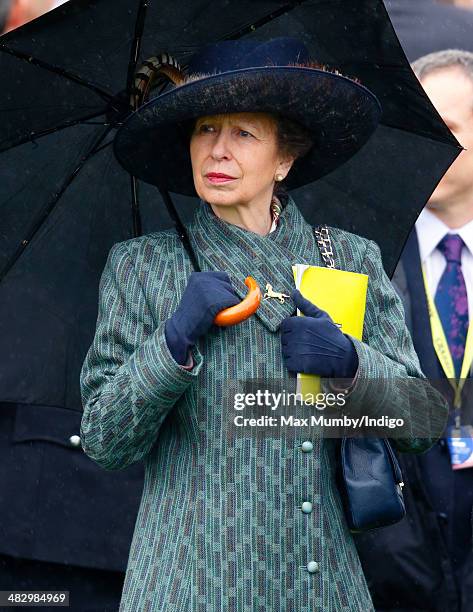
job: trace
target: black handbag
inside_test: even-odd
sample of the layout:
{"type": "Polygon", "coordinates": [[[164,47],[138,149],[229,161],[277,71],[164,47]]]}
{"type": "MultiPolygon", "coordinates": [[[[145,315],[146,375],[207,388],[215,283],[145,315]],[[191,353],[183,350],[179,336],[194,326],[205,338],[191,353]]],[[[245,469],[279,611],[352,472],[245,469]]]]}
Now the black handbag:
{"type": "Polygon", "coordinates": [[[372,437],[362,437],[358,438],[341,438],[339,460],[337,467],[338,486],[350,532],[357,533],[390,525],[400,521],[405,515],[405,507],[402,490],[403,483],[401,469],[394,451],[388,439],[372,437]]]}
{"type": "MultiPolygon", "coordinates": [[[[403,485],[401,468],[395,453],[388,439],[373,437],[341,438],[339,448],[337,470],[337,483],[350,532],[357,533],[390,525],[400,521],[405,515],[405,505],[402,490],[403,485]]],[[[332,246],[327,226],[319,226],[314,230],[323,261],[327,267],[335,268],[332,246]]]]}

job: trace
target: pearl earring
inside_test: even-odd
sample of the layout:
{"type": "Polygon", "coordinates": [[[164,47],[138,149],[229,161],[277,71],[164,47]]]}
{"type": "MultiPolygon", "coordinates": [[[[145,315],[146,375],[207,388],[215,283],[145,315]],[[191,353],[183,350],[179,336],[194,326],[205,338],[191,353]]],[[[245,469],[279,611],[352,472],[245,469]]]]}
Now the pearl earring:
{"type": "Polygon", "coordinates": [[[284,178],[285,177],[281,174],[276,174],[275,178],[276,182],[281,182],[284,178]]]}

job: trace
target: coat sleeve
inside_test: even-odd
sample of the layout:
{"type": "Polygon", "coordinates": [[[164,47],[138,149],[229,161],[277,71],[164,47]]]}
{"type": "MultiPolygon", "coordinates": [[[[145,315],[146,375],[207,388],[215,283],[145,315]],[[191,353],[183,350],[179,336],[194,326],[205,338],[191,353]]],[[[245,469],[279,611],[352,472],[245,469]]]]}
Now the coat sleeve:
{"type": "Polygon", "coordinates": [[[382,265],[380,249],[374,241],[369,241],[361,271],[369,276],[363,341],[351,337],[359,358],[359,366],[356,379],[347,397],[347,406],[359,416],[365,415],[376,418],[383,416],[403,420],[404,426],[397,430],[384,428],[383,432],[393,432],[391,438],[398,451],[420,453],[429,449],[442,434],[448,414],[448,406],[442,395],[432,387],[423,373],[408,330],[405,324],[402,302],[392,285],[382,265]]]}
{"type": "Polygon", "coordinates": [[[192,351],[194,366],[192,370],[185,369],[175,362],[167,346],[164,331],[164,320],[155,322],[125,243],[118,243],[111,249],[99,284],[99,303],[97,325],[94,339],[83,364],[80,381],[83,409],[81,428],[81,443],[86,454],[104,468],[109,470],[122,469],[144,458],[156,440],[160,427],[169,411],[198,375],[202,364],[202,355],[196,348],[192,351]]]}

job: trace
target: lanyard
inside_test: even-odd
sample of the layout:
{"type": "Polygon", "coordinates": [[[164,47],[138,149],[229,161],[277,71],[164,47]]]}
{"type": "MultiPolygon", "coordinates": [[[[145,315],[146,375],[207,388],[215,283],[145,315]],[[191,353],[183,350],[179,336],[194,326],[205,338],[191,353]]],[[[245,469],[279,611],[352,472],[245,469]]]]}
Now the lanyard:
{"type": "Polygon", "coordinates": [[[425,271],[422,265],[422,271],[428,306],[433,344],[436,353],[445,374],[454,391],[454,408],[457,409],[461,407],[461,394],[464,384],[473,361],[473,335],[471,332],[471,326],[469,325],[466,342],[464,356],[459,380],[456,379],[455,371],[452,358],[441,322],[435,304],[428,287],[425,271]]]}

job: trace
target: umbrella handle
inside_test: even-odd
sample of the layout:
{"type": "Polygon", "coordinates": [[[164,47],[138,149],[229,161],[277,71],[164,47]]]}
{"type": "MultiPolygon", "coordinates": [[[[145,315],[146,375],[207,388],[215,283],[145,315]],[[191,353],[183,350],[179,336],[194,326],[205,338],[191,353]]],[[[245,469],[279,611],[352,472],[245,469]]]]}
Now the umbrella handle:
{"type": "Polygon", "coordinates": [[[245,284],[248,288],[248,292],[244,299],[240,303],[228,308],[224,309],[217,314],[214,320],[214,323],[219,326],[229,326],[237,324],[249,318],[257,309],[261,302],[261,291],[259,286],[254,278],[249,275],[245,280],[245,284]]]}

